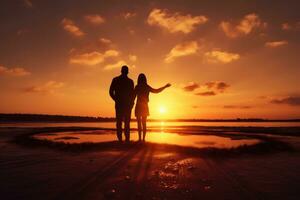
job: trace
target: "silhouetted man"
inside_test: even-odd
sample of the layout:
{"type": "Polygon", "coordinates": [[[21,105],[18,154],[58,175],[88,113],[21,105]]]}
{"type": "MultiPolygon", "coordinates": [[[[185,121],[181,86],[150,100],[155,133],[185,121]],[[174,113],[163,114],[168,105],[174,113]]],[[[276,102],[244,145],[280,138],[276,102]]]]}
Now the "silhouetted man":
{"type": "Polygon", "coordinates": [[[116,119],[117,135],[119,141],[122,141],[122,122],[124,121],[125,126],[124,129],[125,134],[125,138],[127,142],[130,140],[130,131],[131,109],[132,109],[134,102],[134,93],[133,95],[134,87],[134,82],[127,76],[128,72],[128,67],[126,66],[122,66],[121,72],[121,76],[115,77],[112,81],[109,92],[111,97],[115,102],[116,119]]]}

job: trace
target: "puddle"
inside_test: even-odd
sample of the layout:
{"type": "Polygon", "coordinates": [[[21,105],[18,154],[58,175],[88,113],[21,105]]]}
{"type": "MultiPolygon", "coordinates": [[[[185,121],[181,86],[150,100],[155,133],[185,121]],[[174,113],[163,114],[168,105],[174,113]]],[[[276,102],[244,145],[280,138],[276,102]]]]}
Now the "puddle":
{"type": "MultiPolygon", "coordinates": [[[[228,137],[217,136],[211,135],[196,135],[180,134],[164,132],[148,132],[146,138],[147,142],[185,146],[200,148],[210,147],[219,148],[233,148],[244,145],[252,145],[256,144],[260,142],[258,139],[246,138],[237,139],[237,138],[232,139],[228,137]]],[[[71,144],[78,143],[95,143],[116,141],[116,136],[113,131],[101,130],[96,131],[66,132],[41,134],[35,135],[34,138],[42,140],[50,140],[54,142],[62,142],[71,144]]],[[[131,132],[131,141],[138,141],[138,136],[137,132],[131,132]]]]}

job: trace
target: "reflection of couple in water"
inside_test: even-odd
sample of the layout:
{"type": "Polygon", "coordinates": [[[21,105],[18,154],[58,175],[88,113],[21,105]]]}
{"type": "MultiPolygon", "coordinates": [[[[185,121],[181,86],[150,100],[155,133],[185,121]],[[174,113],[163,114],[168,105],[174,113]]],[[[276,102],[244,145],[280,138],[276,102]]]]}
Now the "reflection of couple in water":
{"type": "Polygon", "coordinates": [[[148,109],[149,94],[150,92],[155,93],[159,93],[166,88],[172,86],[169,84],[167,84],[163,87],[156,89],[153,88],[147,84],[147,80],[145,74],[139,74],[137,84],[134,88],[134,83],[128,76],[128,66],[123,66],[121,70],[121,75],[113,79],[110,88],[109,92],[111,97],[115,102],[116,118],[117,136],[119,141],[122,141],[122,122],[124,122],[125,141],[129,142],[130,138],[130,129],[131,111],[134,105],[135,98],[137,98],[135,109],[135,115],[137,119],[139,139],[139,141],[145,141],[146,131],[146,126],[147,116],[149,116],[149,107],[148,109]],[[143,137],[141,136],[143,131],[143,137]]]}

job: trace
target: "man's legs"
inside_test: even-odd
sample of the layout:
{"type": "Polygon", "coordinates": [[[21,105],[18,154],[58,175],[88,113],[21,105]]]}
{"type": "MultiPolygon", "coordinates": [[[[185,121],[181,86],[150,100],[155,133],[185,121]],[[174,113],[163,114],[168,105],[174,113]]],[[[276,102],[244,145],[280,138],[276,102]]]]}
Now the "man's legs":
{"type": "Polygon", "coordinates": [[[119,141],[122,141],[122,117],[118,116],[116,119],[116,123],[117,133],[117,137],[119,141]]]}
{"type": "Polygon", "coordinates": [[[119,141],[122,141],[122,124],[123,118],[121,110],[119,106],[117,105],[115,106],[116,114],[116,125],[117,133],[117,137],[119,141]]]}
{"type": "Polygon", "coordinates": [[[126,112],[124,119],[125,129],[125,136],[126,142],[129,142],[130,140],[130,126],[131,114],[131,110],[127,111],[129,112],[126,112]]]}

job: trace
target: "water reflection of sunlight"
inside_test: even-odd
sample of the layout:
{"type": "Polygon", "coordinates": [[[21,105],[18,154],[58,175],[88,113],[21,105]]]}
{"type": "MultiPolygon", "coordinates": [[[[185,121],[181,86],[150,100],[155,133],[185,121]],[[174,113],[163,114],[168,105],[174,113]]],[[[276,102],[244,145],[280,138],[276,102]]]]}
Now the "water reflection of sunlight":
{"type": "MultiPolygon", "coordinates": [[[[243,145],[252,145],[261,141],[257,139],[244,138],[242,139],[233,139],[226,137],[217,136],[211,135],[199,135],[179,134],[161,131],[159,132],[148,132],[146,136],[146,141],[155,143],[176,145],[185,146],[195,147],[200,148],[207,147],[228,148],[232,148],[237,147],[243,145]]],[[[44,140],[49,140],[57,142],[74,143],[95,142],[93,143],[114,141],[116,140],[116,136],[113,132],[101,131],[84,131],[80,132],[69,132],[53,134],[40,134],[33,137],[44,140]]],[[[136,131],[131,134],[131,141],[138,141],[138,135],[136,131]]]]}
{"type": "Polygon", "coordinates": [[[161,132],[164,132],[165,124],[164,120],[163,122],[162,120],[160,123],[160,128],[161,132]]]}

